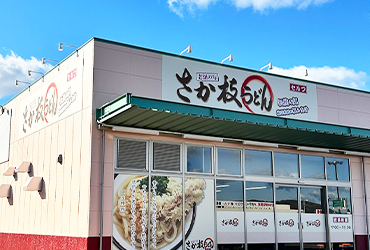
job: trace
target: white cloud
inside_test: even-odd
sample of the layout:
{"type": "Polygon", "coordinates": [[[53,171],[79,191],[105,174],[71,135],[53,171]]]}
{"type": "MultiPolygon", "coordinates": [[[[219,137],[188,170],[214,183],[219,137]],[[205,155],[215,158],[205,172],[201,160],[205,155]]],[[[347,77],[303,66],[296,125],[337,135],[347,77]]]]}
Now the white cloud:
{"type": "Polygon", "coordinates": [[[195,9],[205,9],[212,3],[214,3],[218,1],[216,0],[167,0],[170,9],[179,16],[182,17],[185,10],[189,11],[190,13],[194,13],[195,9]]]}
{"type": "MultiPolygon", "coordinates": [[[[242,9],[251,7],[255,10],[262,11],[269,9],[278,9],[282,8],[293,7],[299,9],[304,9],[311,5],[318,5],[333,1],[335,0],[229,0],[223,1],[231,3],[237,8],[242,9]]],[[[223,0],[167,0],[170,9],[179,16],[183,18],[185,10],[193,14],[196,9],[206,9],[210,4],[215,3],[223,0]]]]}
{"type": "Polygon", "coordinates": [[[333,0],[231,0],[234,5],[238,8],[242,9],[245,8],[252,7],[256,10],[261,11],[263,11],[267,9],[276,9],[290,7],[295,7],[298,9],[304,9],[308,7],[310,5],[317,5],[324,4],[324,3],[332,1],[333,0]]]}
{"type": "Polygon", "coordinates": [[[24,59],[12,52],[8,55],[2,56],[4,55],[0,54],[0,99],[4,97],[11,96],[21,91],[22,87],[21,85],[17,88],[15,85],[15,80],[19,80],[28,82],[32,82],[36,80],[41,75],[35,74],[28,78],[28,70],[36,71],[41,72],[45,72],[53,67],[50,64],[42,65],[42,62],[33,57],[30,59],[24,59]]]}
{"type": "Polygon", "coordinates": [[[269,70],[268,72],[276,74],[314,81],[326,83],[334,85],[348,87],[356,89],[368,90],[369,88],[365,83],[370,80],[370,76],[365,73],[361,71],[357,72],[355,70],[340,66],[341,67],[331,67],[327,66],[319,67],[314,67],[308,68],[304,66],[296,66],[292,68],[286,69],[281,68],[273,66],[273,69],[269,70]],[[308,75],[305,76],[307,68],[308,75]]]}

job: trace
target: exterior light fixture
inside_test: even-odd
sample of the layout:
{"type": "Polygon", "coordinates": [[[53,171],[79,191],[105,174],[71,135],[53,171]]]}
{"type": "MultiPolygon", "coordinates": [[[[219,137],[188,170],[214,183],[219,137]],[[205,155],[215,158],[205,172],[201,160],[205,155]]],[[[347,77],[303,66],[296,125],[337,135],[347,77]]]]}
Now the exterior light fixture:
{"type": "Polygon", "coordinates": [[[42,72],[36,71],[28,70],[28,74],[29,78],[32,74],[30,73],[37,73],[43,75],[45,74],[42,72]]]}
{"type": "Polygon", "coordinates": [[[62,43],[59,43],[58,48],[59,51],[63,51],[63,47],[71,47],[76,49],[77,55],[78,57],[78,47],[74,46],[75,45],[70,45],[62,43]]]}
{"type": "Polygon", "coordinates": [[[31,83],[23,81],[17,80],[15,80],[15,86],[18,86],[20,82],[21,83],[24,83],[29,85],[29,89],[30,91],[30,87],[31,83]]]}
{"type": "Polygon", "coordinates": [[[189,53],[193,52],[191,50],[191,45],[190,45],[179,54],[181,55],[186,52],[189,53]]]}
{"type": "Polygon", "coordinates": [[[306,69],[305,74],[305,76],[308,76],[308,69],[306,69]]]}
{"type": "Polygon", "coordinates": [[[77,50],[77,47],[75,46],[62,43],[59,43],[58,49],[59,51],[63,51],[63,48],[64,46],[69,47],[76,48],[77,50]]]}
{"type": "Polygon", "coordinates": [[[264,66],[259,70],[262,71],[263,69],[268,67],[268,71],[269,70],[273,69],[272,65],[271,61],[270,63],[264,66]]]}
{"type": "Polygon", "coordinates": [[[45,65],[45,61],[50,61],[59,63],[59,61],[53,59],[43,58],[42,59],[42,64],[45,65]]]}
{"type": "Polygon", "coordinates": [[[232,62],[233,60],[233,56],[231,53],[230,55],[221,61],[221,65],[224,61],[229,60],[229,62],[232,62]]]}

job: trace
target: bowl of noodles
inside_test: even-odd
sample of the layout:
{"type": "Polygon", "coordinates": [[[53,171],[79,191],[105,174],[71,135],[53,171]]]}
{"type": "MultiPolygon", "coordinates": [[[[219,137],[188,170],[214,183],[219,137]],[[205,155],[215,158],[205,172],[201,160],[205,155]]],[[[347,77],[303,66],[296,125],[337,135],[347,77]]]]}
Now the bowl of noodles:
{"type": "Polygon", "coordinates": [[[165,176],[149,176],[129,175],[118,175],[115,179],[114,184],[115,192],[114,196],[113,217],[113,242],[116,249],[124,250],[135,249],[148,249],[148,243],[151,249],[176,249],[180,248],[183,242],[183,227],[185,231],[185,240],[191,232],[196,216],[196,206],[204,199],[205,180],[198,178],[185,178],[184,186],[183,188],[182,178],[178,178],[165,176]]]}

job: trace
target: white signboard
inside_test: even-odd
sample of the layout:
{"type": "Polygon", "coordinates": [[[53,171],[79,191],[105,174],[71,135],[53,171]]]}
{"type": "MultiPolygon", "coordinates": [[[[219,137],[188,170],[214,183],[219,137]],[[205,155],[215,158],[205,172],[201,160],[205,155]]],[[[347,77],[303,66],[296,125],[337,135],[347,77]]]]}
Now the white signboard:
{"type": "Polygon", "coordinates": [[[244,234],[244,211],[217,211],[217,240],[218,244],[228,244],[232,243],[234,244],[241,243],[245,243],[244,234]]]}
{"type": "Polygon", "coordinates": [[[247,238],[247,242],[252,243],[275,243],[275,239],[274,212],[246,212],[246,218],[247,238]]]}
{"type": "MultiPolygon", "coordinates": [[[[4,109],[4,113],[0,114],[0,163],[1,163],[5,162],[9,160],[9,156],[10,138],[10,132],[11,116],[11,112],[5,108],[4,109]]],[[[0,112],[2,112],[1,109],[0,112]]]]}
{"type": "Polygon", "coordinates": [[[277,232],[277,236],[278,242],[284,243],[287,242],[299,242],[299,230],[298,225],[299,227],[298,213],[276,213],[277,232]]]}
{"type": "Polygon", "coordinates": [[[303,241],[306,242],[326,242],[326,232],[325,219],[325,215],[323,214],[314,214],[302,213],[301,215],[302,227],[303,241]]]}
{"type": "Polygon", "coordinates": [[[316,85],[307,82],[269,75],[264,75],[249,71],[205,63],[167,56],[162,56],[162,99],[185,104],[190,104],[214,108],[257,114],[296,119],[314,121],[318,121],[318,114],[316,85]]]}
{"type": "Polygon", "coordinates": [[[57,78],[52,82],[44,84],[45,85],[33,93],[31,85],[31,89],[32,95],[21,102],[20,107],[21,112],[19,132],[21,138],[29,134],[39,130],[64,118],[82,109],[82,72],[77,67],[71,69],[57,78]]]}
{"type": "Polygon", "coordinates": [[[329,214],[329,222],[330,238],[332,242],[353,242],[353,234],[352,215],[350,214],[329,214]]]}

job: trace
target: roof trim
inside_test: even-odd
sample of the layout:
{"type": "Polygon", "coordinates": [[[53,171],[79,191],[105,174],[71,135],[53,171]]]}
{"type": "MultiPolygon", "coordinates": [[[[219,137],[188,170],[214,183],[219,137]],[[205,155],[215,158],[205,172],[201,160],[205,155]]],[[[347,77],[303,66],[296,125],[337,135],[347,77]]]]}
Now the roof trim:
{"type": "Polygon", "coordinates": [[[106,124],[112,126],[120,126],[153,130],[200,135],[205,136],[229,138],[239,140],[252,140],[271,143],[276,143],[354,151],[365,152],[370,152],[370,130],[359,128],[305,121],[246,113],[177,103],[166,101],[133,96],[128,93],[117,98],[106,104],[96,110],[96,117],[98,124],[106,124]]]}

